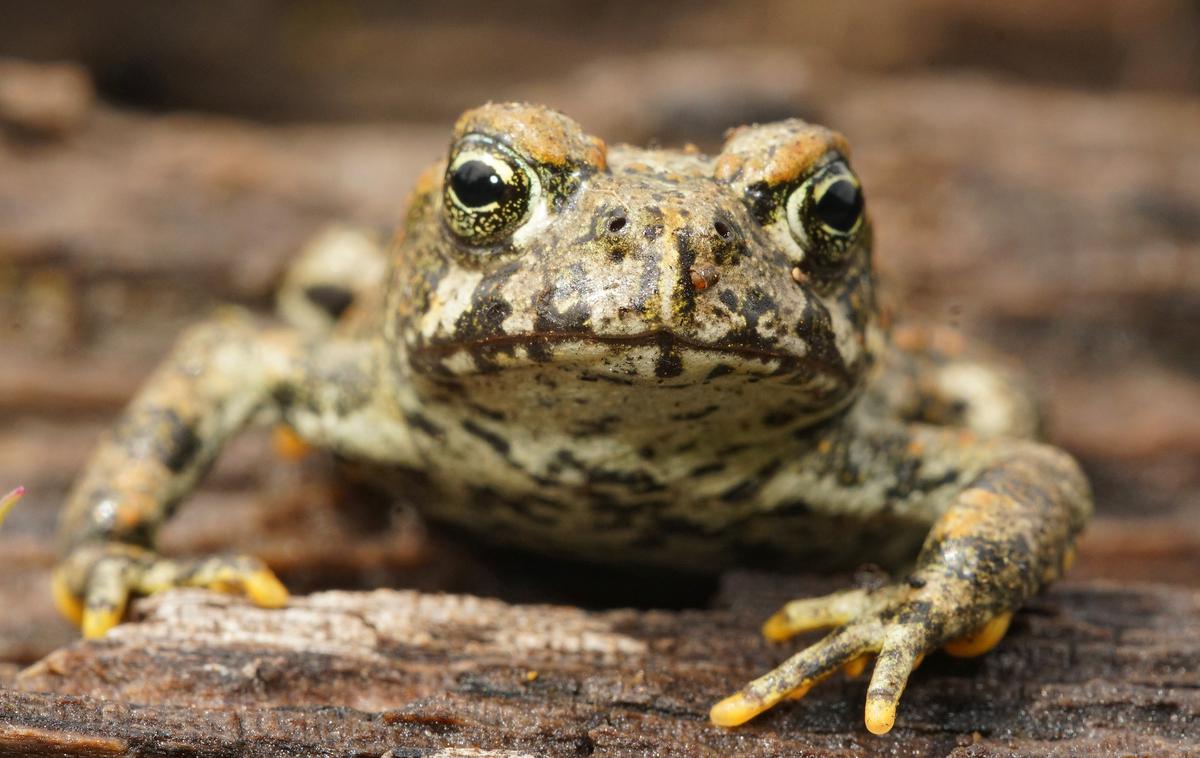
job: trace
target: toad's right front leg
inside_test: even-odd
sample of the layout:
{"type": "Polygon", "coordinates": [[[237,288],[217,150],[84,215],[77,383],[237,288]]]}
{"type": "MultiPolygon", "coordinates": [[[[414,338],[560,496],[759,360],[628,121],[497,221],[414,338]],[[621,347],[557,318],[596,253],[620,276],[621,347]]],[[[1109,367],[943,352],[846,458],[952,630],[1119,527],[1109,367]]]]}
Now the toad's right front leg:
{"type": "Polygon", "coordinates": [[[231,309],[189,331],[124,412],[116,428],[103,438],[68,498],[59,527],[60,559],[54,578],[55,601],[66,616],[82,626],[85,637],[99,637],[121,620],[130,593],[145,594],[177,586],[197,586],[243,592],[260,605],[271,607],[285,604],[288,592],[264,564],[253,557],[222,556],[180,561],[161,558],[152,551],[158,530],[213,461],[223,444],[249,421],[281,419],[287,403],[311,375],[312,354],[303,337],[289,329],[261,327],[243,312],[231,309]]]}

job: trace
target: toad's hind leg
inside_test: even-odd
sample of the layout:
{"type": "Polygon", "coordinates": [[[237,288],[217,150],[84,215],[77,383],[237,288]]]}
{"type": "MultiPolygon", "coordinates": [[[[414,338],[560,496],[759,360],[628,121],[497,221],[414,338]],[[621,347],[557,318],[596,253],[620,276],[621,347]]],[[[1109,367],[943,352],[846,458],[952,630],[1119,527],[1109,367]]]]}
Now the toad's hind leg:
{"type": "Polygon", "coordinates": [[[891,341],[881,355],[880,375],[871,385],[864,403],[876,406],[878,415],[938,425],[962,427],[982,435],[1033,438],[1039,437],[1042,421],[1035,392],[1023,375],[1001,358],[976,349],[968,349],[962,335],[948,328],[908,325],[894,330],[891,341]]]}

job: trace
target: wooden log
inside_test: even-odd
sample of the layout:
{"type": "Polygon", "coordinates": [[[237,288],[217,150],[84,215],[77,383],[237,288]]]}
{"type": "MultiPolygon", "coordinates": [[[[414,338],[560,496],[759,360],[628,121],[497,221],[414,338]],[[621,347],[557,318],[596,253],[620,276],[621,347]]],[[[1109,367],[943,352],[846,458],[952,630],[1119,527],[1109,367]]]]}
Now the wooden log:
{"type": "MultiPolygon", "coordinates": [[[[283,632],[320,641],[345,624],[320,596],[272,617],[266,643],[247,636],[256,612],[220,598],[181,595],[142,604],[145,620],[100,643],[67,647],[16,680],[18,669],[73,641],[75,633],[53,610],[48,590],[55,510],[93,440],[182,328],[224,299],[266,311],[279,269],[310,233],[332,219],[391,224],[416,172],[445,148],[445,125],[264,126],[200,115],[153,116],[112,109],[75,85],[18,87],[0,112],[0,491],[23,482],[31,492],[0,535],[0,682],[17,688],[0,691],[0,754],[142,755],[449,754],[447,745],[513,754],[880,754],[899,755],[1185,754],[1196,751],[1196,589],[1200,568],[1196,354],[1186,325],[1196,321],[1199,184],[1196,97],[1073,93],[972,78],[851,76],[746,53],[687,66],[668,54],[565,73],[536,91],[606,138],[644,140],[720,123],[715,130],[681,133],[712,148],[725,124],[742,119],[745,102],[718,96],[745,87],[747,63],[780,90],[769,96],[840,128],[851,138],[882,238],[878,259],[901,311],[957,324],[1020,357],[1048,394],[1052,440],[1082,457],[1095,486],[1099,516],[1084,538],[1074,576],[1090,580],[1052,591],[1019,617],[1012,639],[978,663],[932,658],[913,681],[896,734],[878,741],[860,728],[864,682],[832,682],[745,730],[726,734],[705,725],[707,704],[793,649],[763,644],[753,630],[775,603],[833,585],[756,577],[736,580],[719,611],[583,613],[381,594],[351,600],[393,619],[415,605],[453,619],[430,632],[447,646],[421,648],[387,627],[370,658],[270,649],[283,632]],[[567,639],[584,623],[644,646],[621,656],[504,648],[489,614],[567,639]],[[663,93],[698,92],[708,110],[680,118],[663,93]],[[465,620],[440,605],[483,608],[465,620]],[[1134,583],[1151,579],[1184,585],[1174,589],[1134,583]]],[[[182,556],[233,548],[263,556],[296,588],[388,585],[455,588],[462,561],[422,545],[420,530],[381,535],[390,514],[308,479],[279,496],[276,480],[295,473],[266,454],[263,436],[241,439],[164,535],[164,552],[182,556]]],[[[24,66],[5,66],[0,77],[36,76],[24,66]]]]}
{"type": "Polygon", "coordinates": [[[722,730],[707,723],[707,708],[730,689],[786,656],[796,646],[766,643],[756,632],[760,619],[792,594],[827,590],[831,581],[738,573],[728,579],[715,610],[590,612],[567,606],[513,605],[480,597],[382,590],[370,593],[328,592],[295,599],[284,611],[259,610],[237,599],[198,591],[177,591],[138,603],[138,622],[120,626],[105,639],[61,649],[17,676],[13,691],[0,692],[0,756],[266,756],[587,755],[888,756],[1195,755],[1200,741],[1200,592],[1161,585],[1119,585],[1100,581],[1064,584],[1036,599],[1018,615],[1007,639],[988,656],[967,661],[936,654],[915,674],[904,697],[896,730],[884,738],[869,735],[861,722],[866,679],[833,679],[738,730],[722,730]]]}

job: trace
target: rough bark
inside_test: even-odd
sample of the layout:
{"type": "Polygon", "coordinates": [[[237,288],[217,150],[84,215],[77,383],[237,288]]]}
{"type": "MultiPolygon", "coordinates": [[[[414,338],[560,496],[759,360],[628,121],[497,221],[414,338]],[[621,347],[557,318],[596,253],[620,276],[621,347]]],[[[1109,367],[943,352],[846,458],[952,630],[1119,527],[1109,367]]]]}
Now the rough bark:
{"type": "Polygon", "coordinates": [[[497,755],[640,755],[1012,756],[1108,754],[1185,755],[1200,749],[1200,594],[1186,589],[1096,582],[1063,585],[1030,604],[999,648],[974,662],[934,656],[916,673],[904,697],[898,726],[888,737],[872,737],[861,724],[866,679],[830,681],[740,730],[721,730],[706,723],[707,707],[735,684],[780,660],[794,645],[768,645],[755,632],[760,619],[791,592],[822,589],[818,583],[742,574],[727,582],[722,608],[708,611],[586,611],[564,606],[516,606],[474,597],[397,591],[321,593],[297,600],[283,612],[258,610],[233,599],[197,592],[178,592],[140,604],[141,621],[121,627],[102,642],[80,643],[56,652],[18,676],[13,690],[0,694],[0,754],[95,756],[331,756],[436,755],[449,748],[495,750],[497,755]]]}

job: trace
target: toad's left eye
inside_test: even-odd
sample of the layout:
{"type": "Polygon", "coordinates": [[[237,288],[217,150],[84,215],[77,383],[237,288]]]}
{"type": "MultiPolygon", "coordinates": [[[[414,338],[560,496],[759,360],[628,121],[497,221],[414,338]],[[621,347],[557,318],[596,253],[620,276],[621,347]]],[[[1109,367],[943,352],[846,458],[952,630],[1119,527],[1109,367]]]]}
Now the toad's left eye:
{"type": "Polygon", "coordinates": [[[469,140],[461,145],[450,161],[443,184],[443,203],[447,224],[454,233],[466,243],[477,246],[493,245],[509,235],[527,219],[541,188],[536,172],[523,160],[502,146],[480,140],[469,140]]]}

